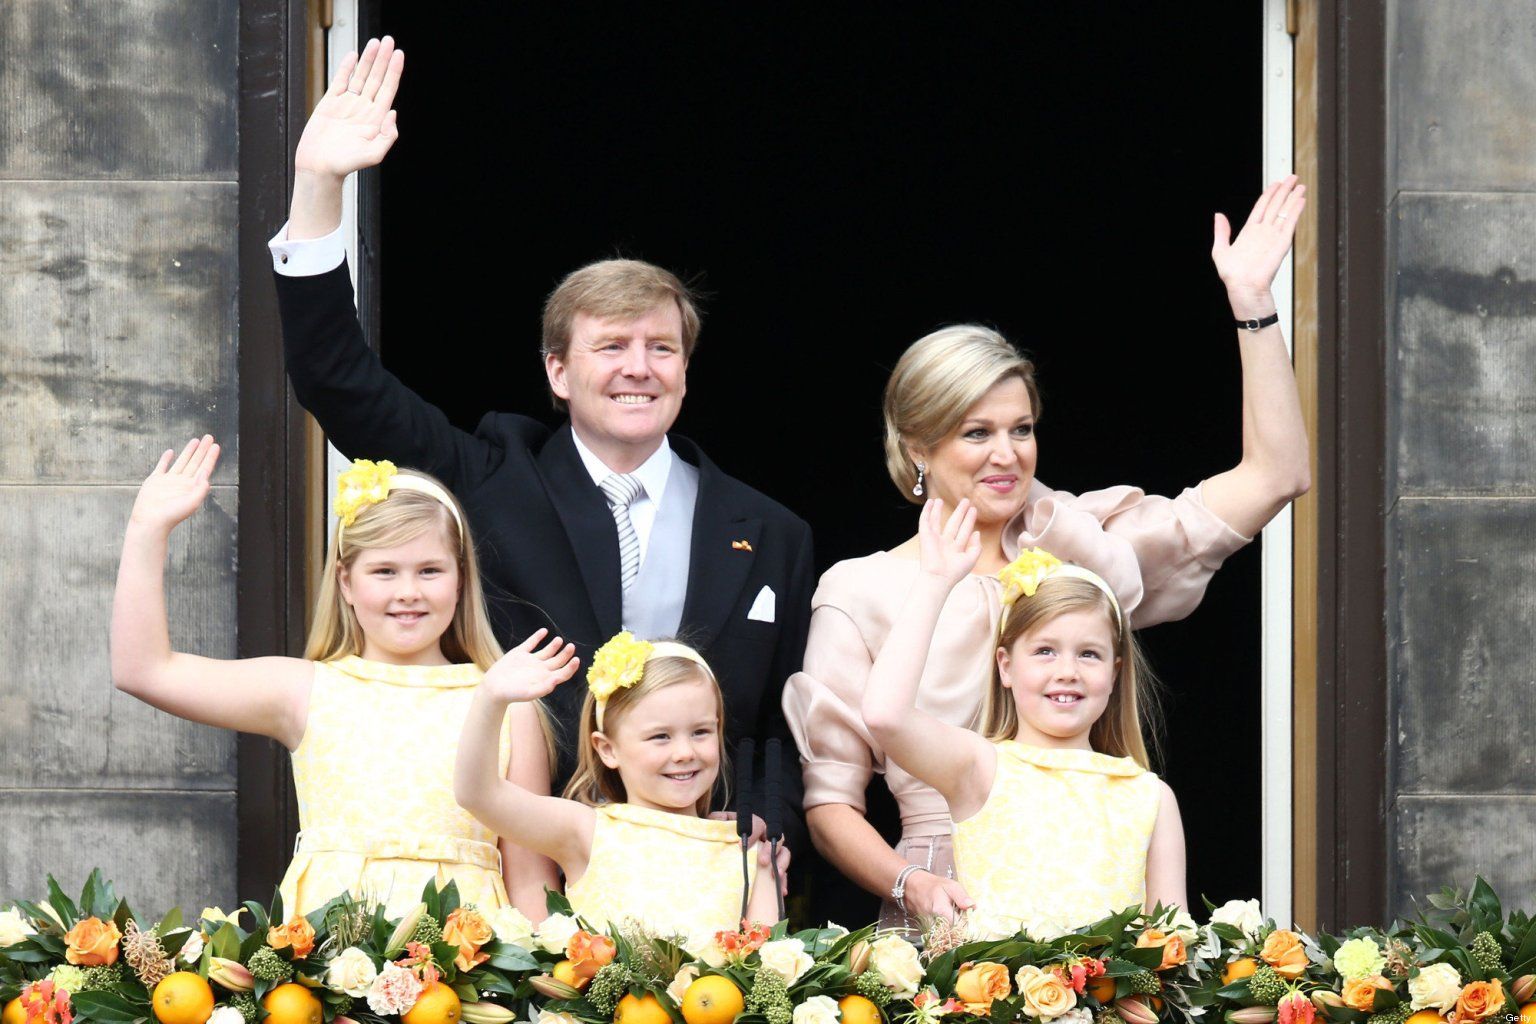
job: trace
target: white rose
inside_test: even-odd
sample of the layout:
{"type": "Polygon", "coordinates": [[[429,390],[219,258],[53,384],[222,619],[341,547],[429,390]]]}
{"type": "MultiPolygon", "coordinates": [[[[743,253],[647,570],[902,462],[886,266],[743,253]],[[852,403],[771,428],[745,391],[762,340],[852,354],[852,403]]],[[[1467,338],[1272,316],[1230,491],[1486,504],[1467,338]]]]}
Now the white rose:
{"type": "Polygon", "coordinates": [[[188,936],[182,947],[179,955],[183,962],[189,965],[197,964],[202,954],[205,943],[201,933],[194,932],[188,936]]]}
{"type": "Polygon", "coordinates": [[[348,947],[333,959],[324,974],[324,983],[329,990],[356,998],[366,996],[378,973],[376,967],[368,954],[358,947],[348,947]]]}
{"type": "Polygon", "coordinates": [[[1258,899],[1230,900],[1211,913],[1210,921],[1214,924],[1226,924],[1237,928],[1250,940],[1255,939],[1264,922],[1258,899]]]}
{"type": "Polygon", "coordinates": [[[534,938],[539,948],[551,953],[563,954],[571,936],[579,929],[579,923],[573,918],[564,914],[557,913],[550,915],[539,925],[534,938]]]}
{"type": "Polygon", "coordinates": [[[244,1024],[244,1017],[240,1010],[230,1005],[225,1005],[215,1009],[205,1024],[244,1024]]]}
{"type": "Polygon", "coordinates": [[[850,931],[846,928],[829,920],[826,925],[824,930],[836,932],[836,938],[840,938],[848,935],[850,931]]]}
{"type": "Polygon", "coordinates": [[[1091,1024],[1093,1017],[1092,1013],[1085,1007],[1077,1007],[1053,1019],[1056,1024],[1091,1024]]]}
{"type": "Polygon", "coordinates": [[[679,969],[666,990],[667,995],[677,1004],[681,1004],[687,989],[699,975],[699,971],[697,967],[691,964],[679,969]]]}
{"type": "Polygon", "coordinates": [[[870,965],[882,982],[898,996],[910,997],[916,995],[924,973],[916,948],[910,943],[898,936],[889,935],[878,939],[871,944],[870,965]]]}
{"type": "Polygon", "coordinates": [[[1179,935],[1188,947],[1193,945],[1197,942],[1199,935],[1199,927],[1190,914],[1181,907],[1174,907],[1171,913],[1165,915],[1165,926],[1163,931],[1179,935]]]}
{"type": "Polygon", "coordinates": [[[532,922],[517,908],[505,905],[483,915],[494,931],[497,941],[526,948],[531,948],[534,932],[532,922]]]}
{"type": "Polygon", "coordinates": [[[31,936],[37,933],[28,921],[17,909],[0,912],[0,948],[21,943],[31,936]]]}
{"type": "Polygon", "coordinates": [[[1449,964],[1439,963],[1422,968],[1408,983],[1411,1010],[1434,1009],[1445,1014],[1456,1006],[1462,987],[1462,981],[1455,967],[1449,964]]]}
{"type": "Polygon", "coordinates": [[[571,1013],[557,1012],[541,1008],[534,1024],[581,1024],[571,1013]]]}
{"type": "Polygon", "coordinates": [[[811,997],[793,1009],[792,1024],[836,1024],[840,1017],[840,1012],[837,1001],[828,996],[821,995],[811,997]]]}
{"type": "Polygon", "coordinates": [[[787,987],[795,984],[814,964],[813,958],[806,953],[803,941],[796,939],[785,939],[765,943],[758,951],[762,967],[783,977],[787,987]]]}

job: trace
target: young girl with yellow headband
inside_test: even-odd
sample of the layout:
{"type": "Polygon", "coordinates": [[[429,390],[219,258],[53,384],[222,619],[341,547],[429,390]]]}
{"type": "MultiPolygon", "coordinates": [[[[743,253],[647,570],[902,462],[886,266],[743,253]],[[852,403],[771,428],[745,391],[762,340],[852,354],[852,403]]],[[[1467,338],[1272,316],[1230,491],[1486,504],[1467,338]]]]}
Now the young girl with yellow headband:
{"type": "Polygon", "coordinates": [[[963,500],[945,522],[942,501],[928,501],[920,517],[920,571],[872,668],[861,708],[865,725],[895,763],[945,796],[955,822],[954,851],[957,873],[990,931],[1024,930],[1048,938],[1134,905],[1185,905],[1185,847],[1177,803],[1170,788],[1150,771],[1141,729],[1138,688],[1147,684],[1137,647],[1112,588],[1096,574],[1031,548],[1002,571],[1003,610],[991,685],[978,733],[942,722],[916,708],[916,692],[936,622],[952,589],[974,569],[980,550],[975,509],[963,500]]]}
{"type": "MultiPolygon", "coordinates": [[[[459,730],[483,673],[502,656],[485,616],[474,550],[458,502],[428,476],[360,460],[339,482],[337,531],[330,549],[304,658],[213,659],[173,651],[169,638],[163,579],[169,536],[206,498],[220,448],[207,435],[178,454],[167,450],[139,491],[126,533],[112,615],[111,662],[115,687],[171,714],[199,723],[272,737],[291,751],[302,834],[281,887],[286,915],[306,914],[345,890],[384,902],[391,915],[413,907],[427,881],[456,882],[464,900],[488,909],[507,905],[497,837],[456,804],[452,796],[453,754],[459,730]]],[[[541,718],[530,704],[497,725],[498,769],[507,770],[510,747],[520,751],[512,772],[534,785],[549,785],[541,718]]]]}
{"type": "MultiPolygon", "coordinates": [[[[538,700],[574,674],[574,649],[557,638],[538,649],[542,630],[488,671],[460,737],[455,782],[456,799],[491,829],[555,861],[563,871],[571,908],[599,928],[631,919],[658,935],[682,937],[695,951],[719,930],[736,931],[742,921],[743,859],[734,823],[706,818],[725,762],[723,697],[713,672],[695,650],[676,641],[646,642],[621,632],[598,650],[587,674],[588,688],[582,711],[578,767],[562,798],[539,796],[505,778],[495,767],[495,739],[507,705],[538,700]]],[[[779,916],[766,843],[750,859],[748,920],[771,923],[779,916]]]]}

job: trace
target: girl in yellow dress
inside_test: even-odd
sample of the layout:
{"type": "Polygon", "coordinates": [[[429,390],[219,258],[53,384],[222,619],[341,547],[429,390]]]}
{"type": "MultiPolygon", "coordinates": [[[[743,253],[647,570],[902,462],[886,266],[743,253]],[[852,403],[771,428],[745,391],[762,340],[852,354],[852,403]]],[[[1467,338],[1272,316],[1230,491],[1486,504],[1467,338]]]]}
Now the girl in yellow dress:
{"type": "MultiPolygon", "coordinates": [[[[458,502],[430,477],[361,461],[340,479],[337,532],[329,553],[305,658],[209,659],[171,649],[162,581],[169,534],[204,503],[220,449],[207,435],[178,454],[168,450],[140,489],[127,529],[113,609],[111,644],[112,677],[118,689],[185,720],[272,737],[291,750],[301,830],[294,858],[281,884],[285,915],[306,914],[345,891],[382,902],[393,916],[415,905],[427,881],[456,882],[464,900],[488,909],[507,905],[498,838],[452,800],[453,757],[459,731],[481,678],[501,655],[485,615],[473,546],[458,502]]],[[[529,704],[500,724],[498,767],[507,771],[511,732],[522,755],[510,768],[527,785],[549,787],[541,717],[529,704]]]]}
{"type": "MultiPolygon", "coordinates": [[[[742,916],[743,859],[734,823],[706,818],[725,757],[721,742],[724,726],[723,698],[715,676],[698,652],[678,642],[642,642],[622,632],[598,650],[589,673],[580,735],[587,738],[564,798],[540,796],[503,777],[496,767],[496,736],[508,704],[538,700],[576,673],[574,649],[557,638],[537,650],[541,630],[490,670],[476,697],[458,746],[455,797],[489,828],[553,860],[563,869],[571,908],[596,928],[633,921],[655,935],[680,937],[694,950],[720,930],[736,931],[742,916]]],[[[778,915],[766,846],[752,859],[748,920],[770,922],[778,915]]]]}
{"type": "Polygon", "coordinates": [[[954,850],[958,878],[977,902],[976,913],[988,931],[1025,931],[1047,939],[1131,906],[1185,905],[1185,846],[1177,804],[1171,789],[1149,771],[1138,711],[1138,651],[1112,589],[1096,574],[1031,548],[1002,571],[1003,611],[992,682],[978,733],[941,722],[915,707],[916,691],[935,625],[950,593],[974,569],[980,549],[975,508],[963,499],[946,521],[941,500],[926,503],[919,522],[921,569],[871,670],[861,709],[865,725],[898,765],[945,796],[955,821],[954,850]]]}

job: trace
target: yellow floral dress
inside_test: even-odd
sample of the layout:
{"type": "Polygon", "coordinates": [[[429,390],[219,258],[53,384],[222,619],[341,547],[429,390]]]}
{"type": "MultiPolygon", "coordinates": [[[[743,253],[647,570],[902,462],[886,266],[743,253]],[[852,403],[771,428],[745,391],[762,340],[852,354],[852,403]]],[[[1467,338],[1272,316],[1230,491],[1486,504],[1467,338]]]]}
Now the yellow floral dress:
{"type": "Polygon", "coordinates": [[[997,744],[997,771],[991,791],[980,812],[954,826],[954,853],[958,877],[977,904],[977,916],[993,931],[1013,931],[1022,926],[1038,937],[1051,937],[1144,901],[1147,854],[1161,799],[1159,778],[1129,758],[1076,749],[1045,749],[1005,740],[997,744]]]}
{"type": "MultiPolygon", "coordinates": [[[[598,806],[587,870],[565,889],[573,910],[595,927],[632,920],[656,935],[683,936],[691,949],[699,949],[719,930],[736,930],[741,919],[743,874],[741,849],[734,822],[694,817],[626,804],[598,806]]],[[[756,847],[748,853],[749,879],[755,879],[757,867],[756,847]]]]}
{"type": "MultiPolygon", "coordinates": [[[[417,903],[427,881],[456,881],[462,899],[486,909],[507,905],[496,836],[453,800],[453,770],[459,734],[482,673],[475,665],[397,666],[350,657],[316,663],[305,732],[291,755],[301,830],[294,857],[280,885],[286,914],[306,914],[345,890],[384,903],[390,916],[402,914],[417,903]]],[[[511,741],[504,723],[499,763],[505,772],[511,741]]]]}

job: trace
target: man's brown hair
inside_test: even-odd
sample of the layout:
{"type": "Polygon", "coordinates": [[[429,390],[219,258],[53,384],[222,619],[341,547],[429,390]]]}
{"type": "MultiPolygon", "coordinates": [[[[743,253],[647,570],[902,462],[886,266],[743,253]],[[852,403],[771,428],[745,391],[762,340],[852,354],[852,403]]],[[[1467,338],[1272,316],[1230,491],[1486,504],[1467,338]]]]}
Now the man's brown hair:
{"type": "Polygon", "coordinates": [[[571,330],[577,313],[583,313],[602,319],[633,320],[671,302],[679,309],[682,325],[681,343],[685,359],[691,356],[700,330],[701,320],[693,293],[677,276],[662,268],[646,262],[627,259],[610,259],[591,263],[567,275],[548,297],[543,310],[541,351],[544,356],[553,355],[563,360],[571,339],[571,330]]]}

